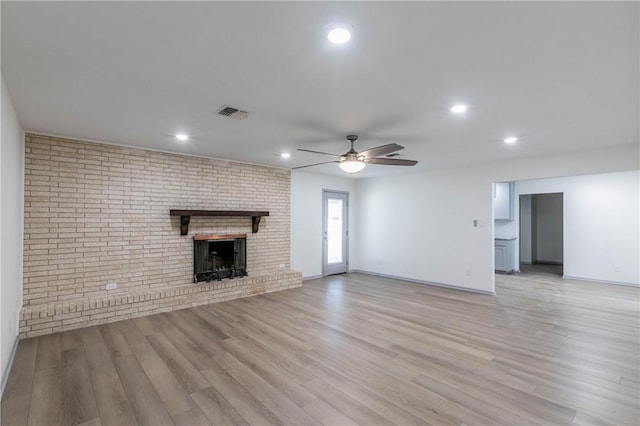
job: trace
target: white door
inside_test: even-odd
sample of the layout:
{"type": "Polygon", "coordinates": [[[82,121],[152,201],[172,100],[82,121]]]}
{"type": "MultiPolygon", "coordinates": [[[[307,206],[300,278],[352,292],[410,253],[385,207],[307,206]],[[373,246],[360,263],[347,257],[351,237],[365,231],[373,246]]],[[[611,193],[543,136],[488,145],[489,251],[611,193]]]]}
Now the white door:
{"type": "Polygon", "coordinates": [[[347,272],[348,268],[348,193],[344,192],[323,190],[323,276],[347,272]]]}

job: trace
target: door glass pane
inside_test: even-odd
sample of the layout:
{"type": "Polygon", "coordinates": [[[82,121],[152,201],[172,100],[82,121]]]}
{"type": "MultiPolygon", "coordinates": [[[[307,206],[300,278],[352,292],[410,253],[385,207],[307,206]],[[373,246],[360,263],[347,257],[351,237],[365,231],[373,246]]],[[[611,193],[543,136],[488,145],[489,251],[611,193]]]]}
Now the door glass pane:
{"type": "Polygon", "coordinates": [[[339,263],[343,261],[342,244],[343,212],[343,200],[339,199],[328,199],[327,212],[327,251],[328,249],[327,260],[329,264],[335,263],[339,263]]]}

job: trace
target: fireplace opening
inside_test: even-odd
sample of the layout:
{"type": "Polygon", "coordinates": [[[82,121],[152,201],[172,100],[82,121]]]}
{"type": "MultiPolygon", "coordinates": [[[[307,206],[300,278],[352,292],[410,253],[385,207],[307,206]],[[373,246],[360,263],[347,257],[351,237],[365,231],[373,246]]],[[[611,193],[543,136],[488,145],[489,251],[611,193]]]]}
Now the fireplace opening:
{"type": "Polygon", "coordinates": [[[206,281],[207,282],[214,280],[230,279],[247,276],[246,267],[246,235],[233,235],[229,236],[221,235],[198,235],[194,237],[194,283],[206,281]]]}

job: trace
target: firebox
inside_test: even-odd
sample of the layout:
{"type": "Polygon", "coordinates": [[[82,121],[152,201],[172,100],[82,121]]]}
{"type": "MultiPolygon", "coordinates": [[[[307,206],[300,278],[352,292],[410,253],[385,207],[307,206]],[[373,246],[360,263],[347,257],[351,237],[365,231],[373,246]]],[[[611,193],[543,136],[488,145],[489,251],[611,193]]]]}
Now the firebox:
{"type": "Polygon", "coordinates": [[[238,277],[243,277],[247,275],[246,268],[246,234],[238,234],[236,235],[198,235],[194,236],[194,283],[205,281],[208,282],[213,280],[232,279],[238,277]]]}

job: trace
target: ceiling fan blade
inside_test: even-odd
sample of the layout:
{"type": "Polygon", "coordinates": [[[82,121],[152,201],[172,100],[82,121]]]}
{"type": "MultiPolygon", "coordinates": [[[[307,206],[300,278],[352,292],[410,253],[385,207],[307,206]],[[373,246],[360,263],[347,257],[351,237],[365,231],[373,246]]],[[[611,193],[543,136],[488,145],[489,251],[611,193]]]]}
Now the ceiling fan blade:
{"type": "Polygon", "coordinates": [[[329,153],[318,151],[311,150],[305,149],[296,149],[299,151],[308,152],[318,154],[328,155],[338,157],[342,156],[341,155],[329,153]]]}
{"type": "Polygon", "coordinates": [[[389,158],[371,158],[366,160],[368,163],[375,164],[385,165],[406,166],[413,166],[418,163],[418,161],[412,160],[401,159],[389,158]]]}
{"type": "Polygon", "coordinates": [[[391,144],[383,145],[369,149],[358,154],[364,156],[369,159],[373,157],[384,155],[398,151],[404,149],[404,147],[397,144],[393,143],[391,144]]]}
{"type": "Polygon", "coordinates": [[[298,169],[310,167],[324,164],[335,163],[339,163],[339,161],[335,160],[337,161],[329,161],[325,162],[317,163],[312,164],[303,166],[294,167],[291,169],[298,169]]]}

